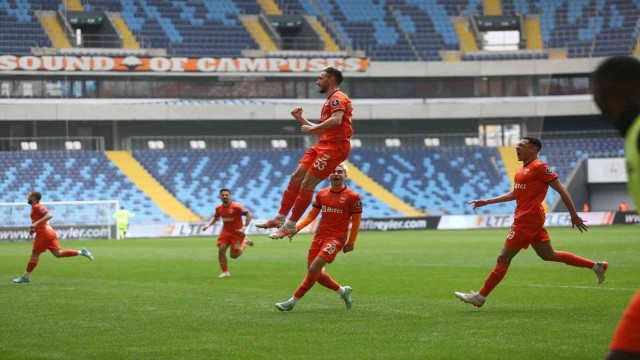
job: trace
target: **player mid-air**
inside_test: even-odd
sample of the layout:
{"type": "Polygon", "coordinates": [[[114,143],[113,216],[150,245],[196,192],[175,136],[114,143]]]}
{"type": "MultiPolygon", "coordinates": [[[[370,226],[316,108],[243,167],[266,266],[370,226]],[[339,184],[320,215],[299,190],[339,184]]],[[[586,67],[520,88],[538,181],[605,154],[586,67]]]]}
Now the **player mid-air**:
{"type": "Polygon", "coordinates": [[[280,208],[275,218],[255,225],[260,228],[278,228],[269,235],[272,239],[278,239],[295,234],[297,222],[302,216],[312,201],[315,187],[332,173],[333,169],[348,158],[350,151],[350,138],[354,132],[352,126],[352,104],[348,96],[339,89],[343,76],[341,71],[333,67],[325,67],[321,73],[316,83],[320,92],[328,97],[323,106],[319,123],[315,124],[306,119],[303,115],[303,108],[297,107],[290,113],[301,125],[301,131],[305,134],[314,134],[319,136],[319,141],[306,151],[294,173],[290,177],[288,186],[283,195],[280,208]],[[291,210],[289,219],[285,220],[291,210]]]}

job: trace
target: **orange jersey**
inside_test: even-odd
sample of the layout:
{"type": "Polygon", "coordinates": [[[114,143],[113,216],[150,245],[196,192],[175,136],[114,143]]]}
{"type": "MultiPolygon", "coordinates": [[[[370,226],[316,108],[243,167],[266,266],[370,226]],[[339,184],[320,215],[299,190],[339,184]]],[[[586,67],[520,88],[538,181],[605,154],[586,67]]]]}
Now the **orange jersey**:
{"type": "Polygon", "coordinates": [[[631,301],[623,315],[614,334],[610,347],[611,350],[630,352],[640,355],[640,291],[638,291],[631,301]]]}
{"type": "Polygon", "coordinates": [[[545,163],[538,159],[535,159],[525,166],[517,170],[514,180],[514,191],[516,202],[515,216],[514,218],[516,223],[522,226],[543,226],[545,221],[545,212],[542,203],[547,193],[550,182],[558,178],[558,175],[545,163]]]}
{"type": "Polygon", "coordinates": [[[332,237],[344,242],[347,237],[351,215],[355,213],[362,213],[362,203],[360,195],[346,186],[344,189],[338,192],[334,192],[329,188],[321,189],[317,194],[313,206],[321,209],[322,216],[316,232],[316,238],[328,237],[332,237]]]}
{"type": "Polygon", "coordinates": [[[215,214],[214,216],[222,218],[223,223],[223,227],[220,233],[231,233],[235,234],[236,230],[240,229],[244,225],[243,223],[242,216],[247,214],[248,210],[241,205],[235,202],[230,202],[229,206],[225,207],[222,203],[216,207],[215,214]]]}
{"type": "MultiPolygon", "coordinates": [[[[30,216],[32,223],[33,223],[43,218],[48,212],[47,208],[41,203],[38,203],[34,205],[33,204],[30,216]]],[[[39,224],[36,229],[36,234],[40,234],[53,231],[53,228],[49,225],[48,220],[39,224]]]]}
{"type": "Polygon", "coordinates": [[[337,90],[331,94],[324,104],[321,112],[320,123],[324,122],[331,117],[334,112],[339,111],[344,111],[341,124],[329,129],[325,130],[321,133],[320,140],[346,139],[351,137],[354,133],[352,125],[352,104],[350,99],[346,94],[339,90],[337,90]]]}

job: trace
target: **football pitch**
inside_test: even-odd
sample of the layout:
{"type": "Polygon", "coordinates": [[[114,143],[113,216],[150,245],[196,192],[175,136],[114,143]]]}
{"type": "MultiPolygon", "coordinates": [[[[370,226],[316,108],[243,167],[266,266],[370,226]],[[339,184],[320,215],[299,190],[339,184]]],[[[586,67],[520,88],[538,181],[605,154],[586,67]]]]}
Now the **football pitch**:
{"type": "Polygon", "coordinates": [[[605,283],[599,286],[592,271],[541,261],[532,249],[520,253],[514,260],[508,274],[480,310],[458,300],[452,292],[478,290],[493,266],[508,230],[361,232],[353,253],[341,254],[326,270],[342,285],[353,286],[353,308],[347,310],[337,294],[317,284],[289,313],[278,312],[273,303],[288,300],[306,274],[306,253],[312,236],[300,235],[292,242],[253,235],[254,244],[238,260],[230,260],[231,278],[216,279],[220,272],[214,238],[139,239],[122,241],[62,241],[62,248],[89,248],[95,256],[94,262],[82,257],[59,259],[44,253],[28,284],[14,284],[10,281],[23,273],[32,243],[0,243],[0,359],[444,359],[603,359],[620,315],[640,284],[640,227],[636,226],[592,227],[585,235],[569,228],[548,228],[554,248],[610,264],[605,283]]]}

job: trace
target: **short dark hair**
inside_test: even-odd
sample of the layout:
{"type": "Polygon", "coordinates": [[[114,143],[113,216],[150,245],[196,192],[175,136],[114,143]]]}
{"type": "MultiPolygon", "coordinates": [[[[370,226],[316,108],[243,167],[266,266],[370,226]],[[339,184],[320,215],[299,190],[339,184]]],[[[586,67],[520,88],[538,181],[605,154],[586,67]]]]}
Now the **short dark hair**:
{"type": "Polygon", "coordinates": [[[38,201],[40,201],[42,197],[42,194],[41,193],[36,191],[32,191],[31,194],[31,196],[35,197],[38,201]]]}
{"type": "Polygon", "coordinates": [[[542,148],[542,144],[541,140],[535,137],[528,136],[521,138],[524,140],[526,140],[531,144],[537,147],[539,152],[542,148]]]}
{"type": "Polygon", "coordinates": [[[231,195],[231,191],[229,189],[225,188],[224,188],[220,190],[219,193],[220,194],[221,194],[226,191],[227,193],[228,191],[231,195]]]}
{"type": "Polygon", "coordinates": [[[336,81],[339,86],[342,83],[343,79],[343,75],[341,71],[336,68],[332,66],[327,66],[321,71],[326,72],[328,76],[333,77],[336,81]]]}
{"type": "Polygon", "coordinates": [[[626,86],[632,86],[635,88],[640,88],[640,61],[634,57],[628,56],[616,56],[607,59],[602,62],[593,73],[593,80],[598,81],[605,79],[609,79],[614,81],[618,87],[623,84],[626,86]]]}

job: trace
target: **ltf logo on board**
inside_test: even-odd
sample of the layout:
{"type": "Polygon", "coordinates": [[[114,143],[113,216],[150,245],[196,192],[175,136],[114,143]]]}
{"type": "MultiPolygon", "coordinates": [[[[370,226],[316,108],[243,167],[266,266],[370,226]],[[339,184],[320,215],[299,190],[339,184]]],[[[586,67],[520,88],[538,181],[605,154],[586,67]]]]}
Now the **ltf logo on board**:
{"type": "Polygon", "coordinates": [[[198,58],[176,57],[150,57],[140,58],[133,56],[123,57],[89,56],[24,56],[2,55],[0,59],[0,71],[124,71],[147,72],[200,72],[204,73],[221,72],[316,72],[327,66],[334,66],[346,72],[362,72],[367,70],[368,60],[364,58],[310,58],[306,59],[292,58],[216,58],[208,57],[198,58]]]}

